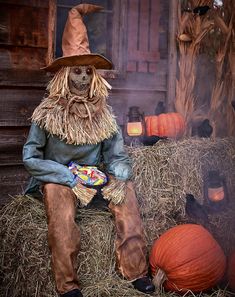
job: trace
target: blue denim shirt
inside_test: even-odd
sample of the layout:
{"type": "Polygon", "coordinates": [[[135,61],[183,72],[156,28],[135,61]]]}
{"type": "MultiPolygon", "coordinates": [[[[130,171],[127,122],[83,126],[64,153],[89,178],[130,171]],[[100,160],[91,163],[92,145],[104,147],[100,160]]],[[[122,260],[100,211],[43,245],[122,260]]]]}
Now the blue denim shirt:
{"type": "Polygon", "coordinates": [[[28,186],[24,194],[30,194],[34,196],[40,195],[40,185],[43,183],[56,183],[68,186],[72,188],[78,183],[66,165],[71,161],[76,161],[81,165],[90,165],[97,166],[102,162],[105,166],[106,172],[113,175],[117,178],[123,180],[129,179],[131,175],[131,164],[128,156],[124,149],[123,139],[120,131],[112,137],[94,145],[78,145],[68,144],[56,136],[50,134],[35,124],[32,124],[27,141],[23,148],[23,161],[26,168],[32,177],[28,186]]]}

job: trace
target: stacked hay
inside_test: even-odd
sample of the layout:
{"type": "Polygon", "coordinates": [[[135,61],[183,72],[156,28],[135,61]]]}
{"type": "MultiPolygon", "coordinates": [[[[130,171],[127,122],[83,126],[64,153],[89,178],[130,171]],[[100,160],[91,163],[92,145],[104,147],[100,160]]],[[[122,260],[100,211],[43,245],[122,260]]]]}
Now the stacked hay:
{"type": "Polygon", "coordinates": [[[234,194],[235,188],[235,139],[231,138],[210,140],[194,138],[176,142],[170,141],[165,141],[158,142],[154,147],[142,147],[128,150],[133,160],[134,180],[135,186],[141,207],[142,216],[146,224],[146,233],[150,242],[165,230],[177,224],[190,222],[201,223],[188,218],[185,213],[185,196],[187,192],[193,194],[199,203],[203,204],[203,178],[209,170],[218,170],[225,177],[229,193],[230,203],[228,210],[217,214],[209,214],[210,224],[207,226],[222,246],[226,254],[229,253],[231,248],[235,246],[235,198],[234,194]]]}
{"type": "MultiPolygon", "coordinates": [[[[148,241],[149,248],[155,238],[159,237],[164,231],[177,224],[191,222],[185,214],[185,193],[192,193],[201,204],[203,200],[202,190],[204,170],[218,169],[226,178],[230,194],[230,206],[228,211],[218,214],[210,214],[210,230],[223,247],[226,254],[235,243],[235,235],[233,231],[235,227],[235,199],[232,194],[234,190],[235,170],[235,139],[218,139],[213,141],[204,139],[190,139],[177,142],[167,141],[158,143],[152,147],[128,148],[129,152],[133,159],[134,181],[148,241]]],[[[1,284],[0,291],[0,297],[57,297],[50,269],[49,253],[47,243],[47,231],[46,220],[43,205],[40,201],[28,197],[18,196],[0,210],[0,280],[1,284]]],[[[109,212],[94,210],[77,210],[77,221],[82,230],[81,251],[79,257],[79,267],[78,272],[82,287],[82,291],[85,297],[103,297],[110,296],[115,297],[124,296],[128,297],[147,296],[134,290],[130,283],[120,278],[115,270],[114,239],[115,232],[113,223],[109,212]]],[[[230,296],[229,292],[219,289],[201,296],[230,296]]],[[[177,296],[175,293],[156,292],[154,296],[177,296]]],[[[188,296],[194,295],[190,292],[188,296]]]]}

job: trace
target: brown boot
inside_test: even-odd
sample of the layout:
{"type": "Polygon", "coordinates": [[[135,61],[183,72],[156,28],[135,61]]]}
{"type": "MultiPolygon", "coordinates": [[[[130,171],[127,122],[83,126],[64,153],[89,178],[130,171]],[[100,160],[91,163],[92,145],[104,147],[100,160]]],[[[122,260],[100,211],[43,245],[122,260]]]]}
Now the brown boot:
{"type": "Polygon", "coordinates": [[[147,251],[145,238],[141,220],[139,212],[138,205],[134,190],[131,182],[127,182],[127,195],[125,200],[123,203],[116,205],[112,203],[109,204],[109,207],[114,216],[115,223],[116,229],[116,238],[115,243],[117,263],[118,268],[120,272],[126,279],[131,281],[146,276],[148,272],[148,268],[146,259],[146,255],[147,251]]]}
{"type": "Polygon", "coordinates": [[[57,291],[62,295],[65,293],[74,291],[76,295],[72,295],[70,296],[83,296],[79,294],[79,285],[77,273],[77,257],[80,246],[80,231],[75,221],[76,203],[76,197],[72,190],[68,187],[57,184],[49,183],[44,185],[43,191],[44,195],[44,200],[48,223],[48,242],[51,253],[52,267],[56,284],[57,291]]]}

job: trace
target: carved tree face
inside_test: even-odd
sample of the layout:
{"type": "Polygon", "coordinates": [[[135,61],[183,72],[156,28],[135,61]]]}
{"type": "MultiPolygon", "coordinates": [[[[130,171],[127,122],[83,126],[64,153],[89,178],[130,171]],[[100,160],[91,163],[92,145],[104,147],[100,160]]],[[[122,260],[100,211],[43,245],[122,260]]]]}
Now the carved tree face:
{"type": "Polygon", "coordinates": [[[75,94],[79,94],[89,90],[90,85],[91,83],[93,71],[91,66],[73,66],[75,67],[71,67],[68,79],[70,91],[75,94]]]}

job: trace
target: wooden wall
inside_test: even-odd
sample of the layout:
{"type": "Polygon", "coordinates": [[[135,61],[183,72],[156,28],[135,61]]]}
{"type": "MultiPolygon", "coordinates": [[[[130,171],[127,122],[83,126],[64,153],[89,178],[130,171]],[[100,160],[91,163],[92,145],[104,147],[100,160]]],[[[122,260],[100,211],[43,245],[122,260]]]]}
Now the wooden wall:
{"type": "MultiPolygon", "coordinates": [[[[22,147],[27,137],[32,112],[42,99],[49,77],[39,68],[46,65],[48,60],[53,56],[50,51],[53,40],[53,30],[50,24],[52,19],[50,3],[55,4],[54,0],[0,0],[0,127],[0,186],[1,190],[0,205],[11,199],[9,195],[21,194],[29,177],[22,164],[22,147]]],[[[119,124],[124,127],[129,106],[138,105],[145,114],[151,114],[159,100],[166,100],[167,87],[168,39],[169,2],[165,0],[115,0],[118,11],[115,18],[122,20],[122,27],[115,26],[118,37],[116,45],[119,49],[115,58],[119,74],[115,80],[109,80],[113,87],[110,97],[110,102],[117,116],[119,124]]],[[[117,40],[116,32],[112,39],[117,40]]]]}
{"type": "Polygon", "coordinates": [[[18,194],[22,193],[24,187],[28,176],[22,164],[22,146],[26,139],[30,122],[30,117],[34,109],[40,101],[44,93],[45,87],[48,79],[45,75],[39,68],[45,65],[48,53],[48,36],[47,32],[48,26],[48,1],[40,0],[1,0],[0,3],[0,100],[0,186],[0,203],[7,201],[10,195],[18,194]]]}

